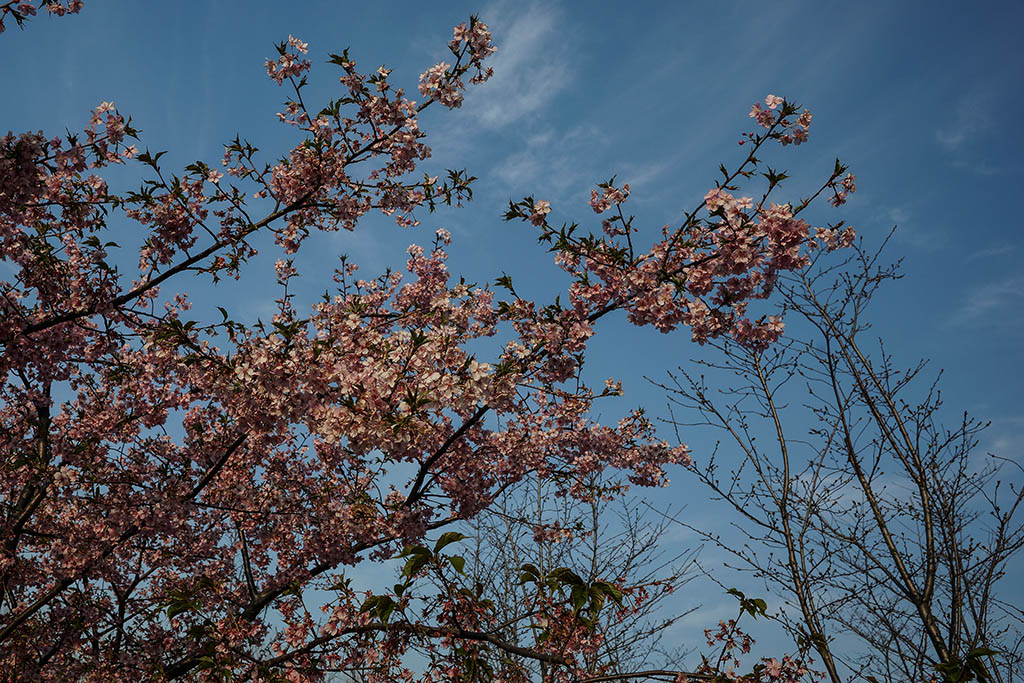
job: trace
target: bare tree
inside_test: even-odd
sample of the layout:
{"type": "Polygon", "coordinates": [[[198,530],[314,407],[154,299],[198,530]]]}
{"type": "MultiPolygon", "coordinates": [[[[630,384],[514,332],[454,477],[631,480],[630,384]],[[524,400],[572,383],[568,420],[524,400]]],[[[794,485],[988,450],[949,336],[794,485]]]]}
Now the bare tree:
{"type": "Polygon", "coordinates": [[[1005,600],[999,584],[1024,543],[1020,518],[1022,469],[1017,455],[1003,456],[979,453],[979,437],[987,425],[963,413],[950,424],[936,379],[925,379],[925,362],[901,370],[880,340],[872,340],[865,310],[882,285],[900,277],[898,265],[881,265],[880,254],[859,248],[846,262],[829,264],[823,253],[812,267],[780,283],[789,313],[790,341],[765,351],[718,343],[719,361],[703,361],[700,375],[681,370],[659,385],[668,391],[675,428],[701,423],[725,432],[713,457],[692,468],[701,481],[737,514],[735,526],[747,537],[745,543],[724,542],[705,530],[686,525],[740,560],[740,565],[787,599],[777,618],[795,639],[815,649],[831,681],[1021,681],[1024,610],[1005,600]]]}
{"type": "MultiPolygon", "coordinates": [[[[501,636],[512,642],[530,642],[542,632],[543,614],[525,614],[536,601],[536,586],[523,584],[521,567],[534,566],[541,577],[566,568],[589,585],[602,579],[616,582],[634,590],[631,610],[605,609],[598,614],[601,644],[586,662],[586,670],[604,672],[610,679],[656,666],[680,668],[684,652],[662,647],[662,636],[669,627],[698,608],[666,610],[669,597],[692,578],[692,552],[687,550],[668,552],[663,538],[670,522],[627,498],[609,496],[619,485],[597,478],[589,484],[593,495],[584,499],[558,494],[557,485],[532,478],[505,492],[496,504],[473,522],[473,549],[467,553],[467,570],[476,586],[486,586],[493,596],[499,623],[507,624],[501,636]]],[[[522,661],[523,668],[532,668],[541,679],[547,673],[544,663],[522,661]]]]}

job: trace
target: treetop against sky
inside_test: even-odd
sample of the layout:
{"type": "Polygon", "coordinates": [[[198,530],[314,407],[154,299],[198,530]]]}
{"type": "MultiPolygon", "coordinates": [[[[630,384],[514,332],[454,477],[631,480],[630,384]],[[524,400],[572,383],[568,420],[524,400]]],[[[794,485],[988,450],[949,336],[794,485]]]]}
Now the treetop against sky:
{"type": "MultiPolygon", "coordinates": [[[[448,23],[475,11],[491,26],[501,50],[493,59],[496,77],[469,94],[463,108],[433,122],[428,111],[423,117],[437,168],[456,166],[487,180],[467,208],[431,220],[459,237],[461,231],[486,238],[468,243],[467,278],[486,282],[497,268],[519,263],[540,268],[523,233],[494,219],[508,200],[532,194],[552,202],[556,220],[580,219],[594,182],[615,175],[634,189],[634,210],[645,225],[661,227],[699,199],[754,100],[774,91],[814,110],[816,144],[779,162],[798,182],[840,155],[860,177],[859,189],[842,216],[864,234],[882,234],[898,224],[896,240],[910,275],[887,303],[886,316],[915,332],[890,341],[945,368],[947,387],[965,398],[964,406],[999,420],[993,438],[1015,440],[1021,412],[1016,392],[999,380],[1020,361],[1022,284],[1016,255],[1022,246],[1014,218],[996,207],[1020,185],[1020,131],[1009,119],[1022,95],[1012,84],[1022,65],[1010,31],[1021,10],[1015,3],[992,3],[984,13],[948,4],[917,7],[864,2],[855,9],[826,9],[808,1],[764,10],[638,2],[635,12],[623,13],[612,4],[591,5],[586,13],[564,4],[468,3],[450,6],[451,21],[413,3],[386,6],[316,3],[294,11],[270,3],[250,2],[242,14],[226,2],[143,7],[131,2],[109,2],[62,22],[38,16],[25,32],[10,23],[1,46],[6,64],[4,123],[11,131],[75,129],[98,102],[112,100],[145,134],[147,143],[181,165],[200,159],[213,163],[236,133],[262,142],[267,150],[283,148],[287,139],[274,117],[282,95],[258,75],[274,44],[292,34],[309,43],[316,63],[348,45],[361,66],[388,64],[396,82],[412,88],[423,62],[441,58],[448,23]]],[[[367,273],[379,270],[407,245],[409,237],[382,228],[336,238],[329,253],[348,253],[367,273]]],[[[313,79],[310,89],[319,96],[332,92],[330,78],[313,79]]]]}
{"type": "MultiPolygon", "coordinates": [[[[181,326],[155,328],[94,266],[105,246],[65,244],[74,295],[69,301],[38,268],[24,305],[40,302],[64,312],[32,321],[6,341],[106,312],[108,293],[122,337],[84,328],[25,352],[24,400],[36,410],[28,431],[43,429],[49,370],[63,347],[76,349],[109,389],[110,410],[82,413],[126,444],[149,434],[124,432],[114,413],[149,405],[146,429],[168,428],[170,439],[147,442],[149,460],[126,465],[143,489],[183,452],[208,474],[193,482],[185,475],[153,505],[238,504],[238,491],[277,478],[350,545],[332,551],[321,529],[234,530],[263,564],[238,587],[248,618],[286,593],[274,573],[291,560],[317,575],[374,548],[380,538],[416,539],[445,515],[470,516],[490,502],[490,487],[530,472],[573,471],[564,487],[585,498],[585,475],[611,464],[640,486],[674,482],[648,496],[658,503],[704,496],[677,466],[714,448],[699,437],[683,446],[649,417],[663,415],[664,396],[646,382],[704,352],[691,342],[727,335],[756,347],[772,341],[783,328],[777,304],[760,300],[777,274],[799,267],[811,252],[848,247],[855,233],[876,245],[898,224],[891,246],[908,275],[875,303],[873,322],[889,351],[908,361],[921,356],[946,369],[943,385],[953,414],[964,408],[994,421],[981,446],[1013,459],[1024,442],[1024,404],[1010,378],[1022,369],[1024,281],[1018,217],[1004,206],[1022,184],[1020,129],[1010,121],[1024,96],[1013,84],[1024,59],[1012,46],[1023,10],[1007,2],[980,14],[957,6],[865,4],[837,9],[799,2],[769,9],[640,2],[624,13],[616,4],[460,3],[444,7],[310,4],[292,10],[269,4],[92,2],[75,17],[32,17],[21,32],[8,15],[2,38],[5,131],[45,131],[30,143],[54,158],[53,184],[75,186],[64,206],[98,200],[106,188],[74,181],[81,160],[47,137],[84,129],[111,191],[127,196],[126,211],[105,219],[119,244],[115,264],[143,284],[187,257],[221,282],[179,271],[154,301],[175,317],[222,325],[203,341],[181,326]],[[284,451],[308,452],[353,475],[342,518],[315,503],[313,460],[288,461],[284,451]],[[182,203],[138,191],[138,165],[108,163],[112,156],[183,175],[182,203]],[[358,458],[383,451],[392,465],[374,517],[359,498],[378,474],[358,458]],[[327,391],[356,393],[377,406],[373,420],[350,417],[354,407],[323,400],[327,391]],[[120,354],[151,389],[142,389],[96,360],[120,354]],[[766,143],[760,188],[747,190],[742,171],[766,143]],[[552,461],[515,455],[516,438],[559,453],[552,461]],[[255,483],[228,477],[243,456],[258,473],[255,483]],[[195,237],[208,203],[222,230],[195,237]],[[554,388],[574,376],[584,347],[588,358],[575,391],[554,388]],[[251,218],[229,185],[249,181],[251,218]],[[313,117],[327,101],[348,95],[357,100],[313,117]],[[779,183],[788,205],[758,199],[779,183]],[[406,394],[392,396],[387,383],[409,377],[406,394]],[[472,12],[486,22],[455,29],[450,28],[472,12]],[[229,340],[234,351],[221,358],[214,337],[229,340]],[[198,455],[205,438],[223,455],[198,455]],[[260,167],[287,159],[263,180],[260,167]],[[749,240],[732,227],[758,225],[749,240]],[[357,122],[344,118],[350,104],[362,112],[357,122]],[[409,272],[402,284],[387,269],[409,272]]],[[[232,564],[203,550],[221,524],[212,508],[169,548],[196,543],[196,561],[232,564]]],[[[146,535],[153,520],[139,518],[121,525],[96,521],[96,548],[146,535]]],[[[292,646],[313,636],[288,600],[278,607],[292,646]]],[[[45,208],[20,206],[17,222],[43,221],[45,208]]],[[[197,653],[170,665],[179,675],[199,666],[197,653]]],[[[60,546],[71,564],[105,561],[60,546]]],[[[54,375],[76,392],[89,382],[73,373],[54,375]]],[[[695,508],[689,523],[713,527],[715,515],[695,508]]],[[[468,606],[457,601],[437,606],[439,619],[468,606]]],[[[354,617],[341,599],[332,624],[354,617]]],[[[285,515],[285,496],[260,503],[285,515]]],[[[60,419],[63,439],[82,436],[60,419]]],[[[14,277],[18,268],[6,261],[0,280],[14,277]]],[[[70,221],[87,233],[95,217],[70,221]]],[[[152,586],[172,587],[166,576],[153,575],[152,586]]]]}

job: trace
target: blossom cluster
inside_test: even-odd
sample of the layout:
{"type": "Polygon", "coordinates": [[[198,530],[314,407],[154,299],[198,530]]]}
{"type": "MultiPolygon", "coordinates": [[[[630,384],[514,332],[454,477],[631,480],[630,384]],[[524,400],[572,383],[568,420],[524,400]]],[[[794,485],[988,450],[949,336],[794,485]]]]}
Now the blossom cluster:
{"type": "Polygon", "coordinates": [[[852,174],[848,174],[838,183],[833,183],[830,187],[833,192],[833,196],[829,199],[829,203],[837,207],[846,203],[848,195],[856,191],[856,177],[852,174]]]}
{"type": "Polygon", "coordinates": [[[285,79],[294,79],[310,69],[311,63],[308,59],[304,59],[299,56],[308,54],[308,44],[289,34],[288,40],[277,47],[280,55],[276,60],[266,60],[265,67],[268,76],[280,86],[285,79]]]}
{"type": "Polygon", "coordinates": [[[25,22],[36,15],[39,8],[45,8],[48,13],[58,16],[78,13],[84,5],[83,0],[37,0],[38,7],[28,0],[10,0],[0,3],[0,34],[6,30],[4,19],[11,16],[19,27],[23,27],[25,22]]]}
{"type": "Polygon", "coordinates": [[[630,192],[630,188],[629,184],[624,184],[622,188],[617,188],[610,183],[600,186],[601,192],[592,189],[591,194],[590,205],[595,213],[600,214],[609,209],[614,205],[619,205],[624,203],[630,192]]]}
{"type": "MultiPolygon", "coordinates": [[[[767,132],[747,135],[754,146],[746,161],[725,181],[708,190],[701,205],[707,218],[700,218],[696,209],[679,228],[664,227],[661,238],[643,252],[635,248],[633,220],[620,212],[629,195],[629,185],[617,187],[610,181],[591,191],[590,205],[597,214],[619,206],[620,214],[602,222],[602,235],[577,236],[575,227],[556,229],[545,223],[550,204],[530,198],[512,205],[506,218],[520,218],[542,227],[542,239],[557,241],[556,263],[573,277],[569,298],[578,315],[591,320],[617,309],[625,309],[631,322],[668,332],[683,324],[690,327],[693,339],[700,343],[726,334],[751,347],[763,347],[780,338],[784,321],[775,314],[752,319],[747,313],[751,301],[770,297],[779,274],[807,266],[812,251],[823,245],[828,250],[849,246],[856,235],[851,228],[814,228],[797,215],[806,207],[766,200],[786,176],[769,171],[771,186],[756,204],[752,196],[735,196],[731,179],[751,177],[759,162],[753,153],[771,139],[783,145],[804,140],[811,116],[806,110],[794,119],[795,107],[776,95],[767,95],[764,106],[757,102],[750,111],[767,132]]],[[[830,188],[842,199],[855,190],[854,178],[837,162],[835,171],[822,188],[830,188]]]]}
{"type": "Polygon", "coordinates": [[[705,629],[706,645],[719,649],[717,657],[702,656],[702,664],[693,673],[679,672],[674,683],[695,683],[701,680],[719,680],[734,683],[803,683],[807,681],[821,681],[821,674],[811,669],[811,662],[785,654],[781,659],[762,657],[751,673],[740,674],[741,657],[751,651],[754,640],[738,626],[737,619],[719,621],[717,629],[705,629]]]}
{"type": "Polygon", "coordinates": [[[765,106],[758,103],[752,105],[749,115],[762,127],[766,129],[772,129],[779,126],[783,132],[778,133],[776,138],[784,146],[792,143],[798,145],[807,141],[812,114],[806,109],[794,120],[787,118],[787,113],[791,113],[785,100],[778,96],[770,94],[765,97],[765,106]],[[778,118],[776,110],[780,108],[783,116],[778,118]]]}
{"type": "Polygon", "coordinates": [[[469,67],[473,67],[476,71],[475,75],[470,79],[470,83],[481,83],[489,79],[493,74],[493,69],[482,67],[482,61],[497,50],[491,43],[491,35],[486,25],[474,18],[469,25],[461,24],[454,28],[454,37],[449,44],[449,49],[456,58],[456,63],[454,67],[443,61],[431,67],[420,76],[419,92],[430,101],[435,101],[450,109],[462,107],[464,85],[460,76],[469,67]]]}

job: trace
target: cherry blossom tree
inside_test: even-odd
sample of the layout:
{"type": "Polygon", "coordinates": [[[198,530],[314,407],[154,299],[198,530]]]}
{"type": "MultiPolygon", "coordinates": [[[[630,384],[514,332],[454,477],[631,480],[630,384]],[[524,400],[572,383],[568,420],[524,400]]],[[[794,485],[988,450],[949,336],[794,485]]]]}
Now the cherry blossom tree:
{"type": "MultiPolygon", "coordinates": [[[[425,235],[427,246],[410,245],[404,269],[362,279],[351,261],[337,263],[331,291],[316,302],[298,302],[291,286],[301,275],[294,255],[314,231],[356,230],[361,216],[379,210],[407,228],[419,224],[414,214],[470,199],[473,176],[416,171],[430,156],[417,117],[427,107],[459,108],[467,88],[490,77],[485,61],[495,50],[487,26],[474,17],[454,29],[449,59],[424,70],[412,100],[383,67],[364,73],[347,51],[329,56],[339,82],[337,98],[315,105],[305,97],[311,66],[306,43],[290,35],[266,64],[267,76],[290,93],[279,118],[298,141],[274,161],[241,136],[227,143],[220,163],[198,161],[174,173],[140,142],[138,129],[109,101],[96,106],[80,134],[9,133],[0,139],[0,242],[7,280],[0,282],[3,465],[0,469],[0,667],[12,678],[39,680],[257,679],[320,680],[333,672],[357,673],[369,680],[525,680],[521,659],[543,662],[548,680],[610,680],[591,655],[602,646],[601,611],[635,609],[639,592],[614,576],[581,576],[565,567],[519,566],[520,582],[532,590],[519,616],[537,626],[523,643],[506,640],[486,587],[470,585],[459,549],[466,526],[503,491],[530,476],[581,502],[594,500],[593,477],[610,468],[631,486],[663,486],[667,467],[691,462],[687,446],[663,441],[640,409],[609,425],[591,419],[594,401],[621,393],[616,380],[591,388],[580,375],[584,351],[601,318],[621,310],[632,323],[667,333],[686,326],[697,343],[726,336],[753,349],[770,345],[783,331],[779,315],[748,316],[748,305],[770,296],[779,274],[805,267],[813,250],[848,246],[854,234],[840,225],[814,228],[800,216],[819,195],[840,205],[855,183],[839,161],[815,194],[798,202],[773,201],[785,176],[760,161],[771,145],[805,142],[811,113],[773,94],[751,109],[756,128],[741,139],[744,156],[677,225],[649,238],[623,210],[631,188],[609,181],[592,192],[591,207],[604,217],[597,232],[549,224],[550,202],[532,197],[510,204],[506,218],[531,224],[572,283],[548,304],[522,299],[507,276],[488,288],[469,285],[449,272],[446,230],[425,235]],[[274,251],[281,294],[268,324],[245,325],[224,307],[221,320],[192,320],[186,282],[239,278],[259,251],[274,251]],[[394,588],[373,592],[350,577],[352,566],[400,559],[394,588]],[[124,165],[140,171],[138,189],[116,192],[101,174],[124,165]],[[137,248],[118,245],[124,222],[145,233],[137,248]],[[493,337],[495,355],[480,359],[470,349],[493,337]]],[[[698,672],[639,671],[633,677],[707,680],[723,675],[743,644],[734,621],[708,636],[720,654],[706,657],[698,672]]],[[[758,663],[745,680],[796,680],[808,672],[800,659],[777,658],[758,663]]],[[[0,5],[20,26],[36,9],[25,2],[0,5]]],[[[55,15],[78,12],[77,2],[37,2],[55,15]]],[[[740,596],[740,614],[763,614],[762,603],[740,596]]]]}

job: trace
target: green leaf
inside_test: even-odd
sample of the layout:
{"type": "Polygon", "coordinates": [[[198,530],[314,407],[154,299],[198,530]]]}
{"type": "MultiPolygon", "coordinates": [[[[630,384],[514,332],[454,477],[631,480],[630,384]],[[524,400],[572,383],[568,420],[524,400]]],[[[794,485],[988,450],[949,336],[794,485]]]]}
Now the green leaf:
{"type": "Polygon", "coordinates": [[[575,585],[572,590],[570,599],[574,612],[578,614],[587,600],[587,592],[582,585],[575,585]]]}
{"type": "Polygon", "coordinates": [[[539,578],[540,574],[539,569],[535,565],[528,563],[521,565],[520,570],[522,572],[527,573],[535,577],[539,578]]]}
{"type": "Polygon", "coordinates": [[[397,556],[400,557],[407,557],[424,554],[430,557],[430,550],[422,546],[410,546],[405,547],[397,556]]]}
{"type": "Polygon", "coordinates": [[[447,558],[455,570],[461,574],[464,574],[465,559],[460,556],[452,556],[447,558]]]}
{"type": "Polygon", "coordinates": [[[504,288],[514,292],[513,287],[512,280],[510,276],[504,273],[502,276],[496,279],[495,284],[496,286],[500,286],[504,288]]]}
{"type": "Polygon", "coordinates": [[[402,576],[411,578],[413,576],[418,572],[430,561],[431,557],[429,554],[414,554],[406,563],[402,572],[402,576]]]}
{"type": "Polygon", "coordinates": [[[621,606],[623,597],[624,595],[622,591],[612,584],[604,581],[598,581],[593,584],[593,589],[599,591],[604,595],[610,597],[615,602],[621,606]]]}
{"type": "Polygon", "coordinates": [[[378,595],[371,595],[366,598],[360,608],[360,613],[371,613],[377,611],[381,605],[391,600],[388,596],[378,595]]]}
{"type": "Polygon", "coordinates": [[[173,618],[178,615],[189,610],[190,606],[187,601],[177,601],[168,606],[167,611],[167,618],[173,618]]]}
{"type": "Polygon", "coordinates": [[[561,567],[563,568],[557,568],[551,571],[548,576],[564,585],[582,586],[585,585],[584,581],[574,572],[567,568],[561,567]]]}
{"type": "Polygon", "coordinates": [[[442,549],[448,545],[468,538],[469,537],[458,532],[450,532],[443,533],[436,543],[434,549],[434,553],[437,554],[442,549]]]}

